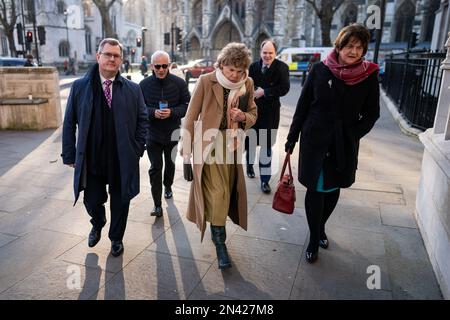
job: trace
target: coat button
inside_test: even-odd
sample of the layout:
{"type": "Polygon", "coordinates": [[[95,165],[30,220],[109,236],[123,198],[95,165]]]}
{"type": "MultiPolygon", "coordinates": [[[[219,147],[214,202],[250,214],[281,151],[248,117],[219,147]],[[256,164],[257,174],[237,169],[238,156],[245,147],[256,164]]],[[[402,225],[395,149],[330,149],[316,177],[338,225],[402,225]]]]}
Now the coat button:
{"type": "Polygon", "coordinates": [[[330,152],[327,152],[326,155],[326,157],[330,157],[330,152]]]}

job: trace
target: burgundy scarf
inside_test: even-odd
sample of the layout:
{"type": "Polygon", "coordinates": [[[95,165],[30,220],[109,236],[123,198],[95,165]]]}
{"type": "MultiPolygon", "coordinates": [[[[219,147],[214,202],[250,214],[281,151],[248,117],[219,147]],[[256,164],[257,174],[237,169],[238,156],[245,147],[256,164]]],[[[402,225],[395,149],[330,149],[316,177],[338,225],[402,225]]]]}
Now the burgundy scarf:
{"type": "Polygon", "coordinates": [[[378,72],[379,68],[377,64],[367,61],[362,59],[355,63],[350,65],[341,65],[338,60],[338,54],[335,48],[334,50],[331,51],[323,62],[337,78],[342,80],[348,85],[354,85],[361,82],[370,76],[374,71],[378,72]]]}

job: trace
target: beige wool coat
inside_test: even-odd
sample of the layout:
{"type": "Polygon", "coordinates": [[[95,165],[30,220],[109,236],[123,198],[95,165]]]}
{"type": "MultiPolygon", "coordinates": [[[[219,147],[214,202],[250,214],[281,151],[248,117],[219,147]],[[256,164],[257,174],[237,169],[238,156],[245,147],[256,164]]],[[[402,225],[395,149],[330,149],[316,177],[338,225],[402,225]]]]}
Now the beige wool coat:
{"type": "MultiPolygon", "coordinates": [[[[224,101],[223,88],[219,83],[216,77],[215,71],[200,77],[193,92],[183,123],[182,142],[181,155],[192,155],[191,160],[193,164],[193,180],[191,186],[187,211],[186,216],[188,220],[196,224],[201,232],[201,241],[203,240],[206,224],[204,213],[204,203],[202,187],[202,173],[205,160],[210,152],[214,143],[208,134],[204,135],[207,130],[219,128],[223,114],[223,107],[224,101]]],[[[247,196],[245,180],[242,164],[235,164],[237,169],[235,183],[232,190],[228,215],[232,221],[247,231],[247,196]]],[[[254,88],[252,79],[248,78],[246,82],[246,94],[239,99],[239,108],[244,111],[246,118],[245,125],[241,128],[246,130],[253,126],[257,118],[257,108],[253,98],[254,88]]],[[[217,137],[216,133],[213,139],[217,137]]]]}

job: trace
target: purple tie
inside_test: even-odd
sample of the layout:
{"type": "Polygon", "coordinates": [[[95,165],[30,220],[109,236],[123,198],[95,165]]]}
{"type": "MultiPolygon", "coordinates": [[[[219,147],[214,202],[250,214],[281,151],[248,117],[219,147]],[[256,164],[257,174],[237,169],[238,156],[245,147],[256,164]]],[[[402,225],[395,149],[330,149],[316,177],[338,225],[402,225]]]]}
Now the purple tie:
{"type": "Polygon", "coordinates": [[[112,82],[111,80],[105,80],[103,84],[104,84],[104,92],[109,108],[111,108],[112,97],[111,94],[110,86],[112,82]]]}

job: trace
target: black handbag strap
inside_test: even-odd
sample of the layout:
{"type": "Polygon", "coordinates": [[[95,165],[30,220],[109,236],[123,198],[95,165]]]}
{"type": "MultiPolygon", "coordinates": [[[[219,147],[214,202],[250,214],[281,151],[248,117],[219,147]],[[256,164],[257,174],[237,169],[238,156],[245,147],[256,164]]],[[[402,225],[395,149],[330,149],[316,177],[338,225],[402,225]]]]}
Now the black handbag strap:
{"type": "Polygon", "coordinates": [[[290,160],[290,153],[288,152],[287,151],[286,155],[282,169],[282,171],[280,177],[280,181],[282,180],[282,176],[283,178],[287,165],[289,169],[289,176],[291,181],[293,181],[293,177],[292,172],[290,160]]]}

